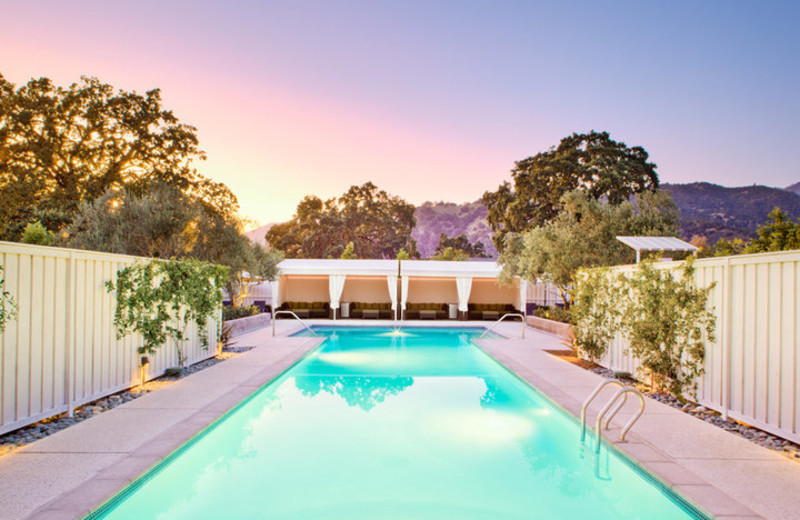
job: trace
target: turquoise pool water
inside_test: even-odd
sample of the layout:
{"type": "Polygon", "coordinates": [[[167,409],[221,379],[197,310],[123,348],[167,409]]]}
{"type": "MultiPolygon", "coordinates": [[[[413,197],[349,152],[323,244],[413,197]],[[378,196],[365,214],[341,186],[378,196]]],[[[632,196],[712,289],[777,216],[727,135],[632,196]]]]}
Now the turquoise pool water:
{"type": "Polygon", "coordinates": [[[270,384],[262,388],[221,421],[199,435],[170,460],[151,471],[90,517],[114,519],[409,519],[656,519],[660,520],[698,518],[698,513],[670,496],[627,461],[604,449],[598,462],[592,449],[580,450],[578,423],[500,366],[471,343],[484,329],[403,329],[400,334],[384,328],[318,328],[317,333],[329,336],[323,345],[270,384]]]}

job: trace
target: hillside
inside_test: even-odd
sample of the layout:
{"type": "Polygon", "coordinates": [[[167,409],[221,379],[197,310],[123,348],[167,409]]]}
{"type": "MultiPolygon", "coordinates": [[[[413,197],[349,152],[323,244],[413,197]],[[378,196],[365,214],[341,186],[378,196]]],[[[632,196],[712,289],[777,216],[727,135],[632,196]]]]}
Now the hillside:
{"type": "Polygon", "coordinates": [[[266,241],[265,236],[268,230],[275,224],[273,222],[268,224],[264,225],[245,233],[246,236],[252,241],[260,244],[264,246],[266,245],[266,241]]]}
{"type": "MultiPolygon", "coordinates": [[[[682,237],[688,240],[695,235],[706,236],[712,245],[720,238],[753,238],[758,226],[766,221],[768,213],[778,206],[792,218],[800,218],[800,183],[781,189],[757,185],[731,188],[703,182],[687,184],[662,184],[663,189],[670,191],[681,212],[682,220],[682,237]]],[[[432,255],[438,242],[439,234],[443,232],[452,237],[465,233],[472,243],[481,241],[489,254],[494,258],[497,254],[491,239],[491,230],[486,221],[487,210],[480,201],[461,204],[446,202],[426,202],[416,208],[417,225],[412,235],[417,241],[423,259],[432,255]]],[[[247,233],[250,239],[265,244],[264,235],[273,224],[268,224],[247,233]]]]}
{"type": "Polygon", "coordinates": [[[470,242],[474,243],[478,241],[482,242],[487,253],[493,257],[497,254],[491,239],[491,230],[486,220],[487,210],[479,200],[471,203],[459,204],[447,202],[425,202],[415,210],[417,225],[411,236],[417,240],[417,246],[423,258],[433,255],[438,242],[439,234],[443,232],[452,237],[462,234],[466,234],[470,242]]]}
{"type": "Polygon", "coordinates": [[[752,238],[758,226],[766,221],[768,213],[775,207],[779,207],[792,218],[800,218],[800,195],[790,191],[758,185],[730,188],[708,183],[693,183],[689,184],[662,184],[661,188],[671,192],[676,203],[681,210],[682,234],[687,240],[694,235],[705,235],[712,244],[720,238],[752,238]]]}

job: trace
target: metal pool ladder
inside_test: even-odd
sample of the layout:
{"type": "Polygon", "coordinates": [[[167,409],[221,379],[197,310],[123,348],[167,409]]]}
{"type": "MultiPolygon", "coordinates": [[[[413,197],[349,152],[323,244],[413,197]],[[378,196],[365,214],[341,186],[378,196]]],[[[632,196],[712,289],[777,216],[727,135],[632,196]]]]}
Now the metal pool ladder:
{"type": "Polygon", "coordinates": [[[626,386],[620,381],[616,379],[606,379],[597,386],[584,403],[581,410],[581,420],[582,424],[581,441],[583,443],[585,439],[586,431],[586,411],[589,405],[596,397],[605,386],[613,384],[620,388],[611,398],[601,410],[598,415],[596,420],[595,433],[597,439],[596,448],[597,453],[600,449],[601,439],[600,435],[601,429],[601,423],[605,416],[605,422],[602,423],[602,427],[607,429],[610,422],[615,415],[624,405],[627,398],[627,394],[632,393],[638,397],[640,402],[640,406],[637,412],[623,428],[620,433],[619,441],[622,442],[628,432],[644,412],[645,406],[644,396],[635,388],[631,386],[626,386]]]}
{"type": "Polygon", "coordinates": [[[525,316],[520,313],[506,313],[489,327],[484,333],[478,338],[481,339],[492,330],[492,329],[506,318],[509,317],[520,317],[522,324],[522,338],[525,339],[525,316]]]}
{"type": "Polygon", "coordinates": [[[315,336],[318,336],[301,318],[292,311],[286,310],[279,310],[274,312],[272,318],[272,336],[275,336],[276,332],[275,322],[277,316],[282,314],[289,315],[293,317],[297,320],[310,332],[315,336]]]}

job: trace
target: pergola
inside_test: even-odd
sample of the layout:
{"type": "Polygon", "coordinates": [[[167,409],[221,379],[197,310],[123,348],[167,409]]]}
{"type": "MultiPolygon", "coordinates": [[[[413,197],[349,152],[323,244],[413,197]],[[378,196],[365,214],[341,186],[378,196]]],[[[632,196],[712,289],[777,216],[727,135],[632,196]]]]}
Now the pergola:
{"type": "Polygon", "coordinates": [[[627,245],[636,251],[636,263],[640,262],[642,251],[686,251],[691,252],[696,255],[698,248],[680,239],[673,237],[628,236],[617,236],[616,239],[627,245]]]}

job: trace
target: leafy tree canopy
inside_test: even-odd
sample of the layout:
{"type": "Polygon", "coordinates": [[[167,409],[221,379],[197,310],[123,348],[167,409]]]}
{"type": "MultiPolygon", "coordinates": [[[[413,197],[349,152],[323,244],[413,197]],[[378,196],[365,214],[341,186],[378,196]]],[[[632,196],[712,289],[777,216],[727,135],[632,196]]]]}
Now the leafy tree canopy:
{"type": "Polygon", "coordinates": [[[76,248],[167,259],[195,258],[230,267],[230,276],[226,284],[229,295],[236,301],[238,296],[246,293],[253,282],[263,279],[270,280],[277,278],[277,264],[283,258],[278,251],[271,251],[251,242],[242,232],[242,224],[238,217],[218,213],[215,208],[199,195],[188,194],[172,184],[160,180],[140,189],[110,190],[95,201],[81,204],[72,223],[58,239],[65,245],[76,248]]]}
{"type": "Polygon", "coordinates": [[[435,250],[435,258],[443,255],[448,248],[454,250],[462,252],[465,258],[489,258],[489,255],[486,253],[484,244],[480,241],[475,242],[474,244],[470,242],[465,233],[454,237],[450,237],[445,233],[441,232],[439,236],[439,240],[435,250]]]}
{"type": "Polygon", "coordinates": [[[565,299],[574,286],[574,278],[579,268],[607,266],[633,262],[635,252],[614,238],[627,235],[658,236],[675,236],[679,230],[679,213],[668,192],[646,192],[620,204],[614,205],[596,200],[584,191],[576,190],[565,194],[560,201],[564,209],[558,216],[542,226],[520,234],[509,234],[506,238],[506,246],[498,261],[503,264],[504,276],[518,275],[532,282],[542,279],[552,282],[561,289],[565,299]]]}
{"type": "MultiPolygon", "coordinates": [[[[119,91],[95,78],[86,77],[66,88],[55,86],[48,78],[34,79],[17,88],[0,75],[0,217],[5,225],[3,238],[16,240],[27,222],[39,220],[50,230],[59,231],[68,224],[81,203],[95,200],[109,190],[135,185],[142,186],[154,177],[167,175],[180,178],[186,190],[212,192],[222,187],[196,175],[189,167],[192,160],[205,158],[199,149],[196,128],[180,122],[172,112],[162,108],[159,89],[150,90],[143,95],[133,92],[119,91]]],[[[236,210],[224,204],[218,204],[218,209],[236,210]]],[[[232,196],[228,191],[225,196],[229,201],[232,196]]]]}
{"type": "Polygon", "coordinates": [[[436,254],[430,258],[433,260],[456,261],[465,261],[470,259],[470,257],[466,252],[461,249],[456,248],[449,246],[447,246],[436,254]]]}
{"type": "Polygon", "coordinates": [[[607,132],[591,132],[587,134],[576,134],[563,138],[557,147],[517,162],[511,172],[513,185],[506,181],[494,192],[486,192],[482,199],[488,210],[487,219],[494,233],[493,240],[499,252],[505,245],[505,234],[523,232],[542,225],[555,218],[563,207],[562,198],[565,193],[579,189],[595,200],[603,200],[612,205],[620,204],[635,194],[656,190],[659,185],[655,164],[648,162],[649,154],[641,146],[629,147],[624,143],[612,140],[607,132]]]}
{"type": "Polygon", "coordinates": [[[0,237],[12,240],[51,241],[71,247],[166,259],[196,258],[230,267],[229,291],[235,297],[237,287],[246,287],[253,276],[274,278],[279,255],[255,247],[242,233],[243,224],[238,214],[238,201],[228,187],[199,175],[193,168],[193,161],[204,159],[194,127],[181,123],[172,112],[162,107],[158,88],[141,94],[119,90],[88,76],[66,88],[56,86],[47,78],[35,79],[17,88],[0,76],[0,217],[4,226],[0,230],[0,237]]]}
{"type": "Polygon", "coordinates": [[[288,258],[340,258],[351,242],[354,248],[347,253],[359,258],[396,258],[401,249],[405,249],[413,256],[418,256],[411,234],[415,225],[414,206],[396,196],[392,196],[368,182],[361,186],[353,186],[340,197],[324,201],[312,195],[306,196],[299,204],[292,220],[273,226],[267,233],[266,238],[272,247],[282,250],[288,258]]]}

